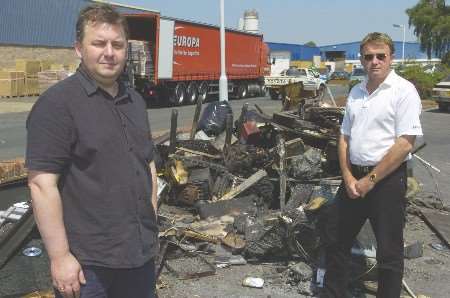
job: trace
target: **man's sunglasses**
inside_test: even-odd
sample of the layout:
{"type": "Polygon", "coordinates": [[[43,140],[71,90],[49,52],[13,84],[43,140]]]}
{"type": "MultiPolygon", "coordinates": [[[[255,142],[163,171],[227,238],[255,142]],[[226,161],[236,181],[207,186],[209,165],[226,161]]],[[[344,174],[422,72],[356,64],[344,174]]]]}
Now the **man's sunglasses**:
{"type": "Polygon", "coordinates": [[[383,53],[378,53],[376,54],[367,54],[363,55],[364,59],[364,60],[368,62],[373,60],[374,57],[378,58],[376,59],[382,61],[383,61],[387,58],[387,54],[383,53]]]}

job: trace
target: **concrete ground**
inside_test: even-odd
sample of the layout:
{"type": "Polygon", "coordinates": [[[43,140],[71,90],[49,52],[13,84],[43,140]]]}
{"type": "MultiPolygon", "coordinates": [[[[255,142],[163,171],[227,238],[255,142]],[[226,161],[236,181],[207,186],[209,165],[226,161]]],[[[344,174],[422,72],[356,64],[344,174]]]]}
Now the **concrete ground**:
{"type": "MultiPolygon", "coordinates": [[[[159,292],[159,297],[303,297],[297,293],[297,289],[288,285],[276,268],[285,267],[285,263],[261,263],[217,269],[216,275],[190,280],[179,280],[164,270],[161,278],[165,285],[159,292]],[[263,289],[255,289],[242,286],[242,279],[247,276],[263,277],[266,282],[263,289]]],[[[416,294],[424,294],[431,297],[447,297],[450,292],[450,253],[449,249],[437,250],[430,245],[441,243],[435,234],[416,216],[408,215],[405,236],[406,243],[411,243],[417,240],[423,242],[424,253],[422,258],[405,261],[405,280],[416,294]]],[[[418,154],[423,158],[436,166],[441,170],[441,174],[433,173],[434,177],[431,177],[428,170],[416,161],[414,168],[415,173],[422,186],[422,196],[436,196],[436,183],[440,190],[441,198],[446,205],[450,205],[450,186],[447,181],[450,174],[450,161],[448,153],[450,149],[450,142],[448,131],[450,124],[450,113],[441,113],[433,109],[423,113],[423,125],[427,146],[418,154]]],[[[24,294],[39,290],[51,289],[48,268],[48,259],[37,231],[27,239],[23,247],[35,246],[43,249],[44,253],[38,257],[24,257],[20,250],[0,271],[0,297],[20,297],[24,294]]],[[[3,136],[0,135],[0,151],[8,151],[11,158],[23,150],[23,136],[23,129],[16,128],[18,122],[22,128],[27,114],[37,98],[19,98],[17,99],[0,99],[0,126],[16,131],[16,137],[8,138],[8,142],[19,142],[20,146],[13,146],[11,150],[2,147],[3,136]]],[[[12,201],[29,199],[27,187],[17,187],[0,191],[0,210],[4,208],[3,204],[9,205],[12,201]]],[[[276,107],[276,102],[268,100],[263,102],[269,112],[276,107]]],[[[158,113],[154,110],[149,110],[150,115],[161,114],[164,110],[166,114],[160,117],[167,117],[167,109],[158,109],[158,113]]],[[[433,102],[429,101],[423,101],[424,108],[432,106],[433,102]]],[[[191,112],[192,107],[181,107],[181,111],[191,112]]],[[[159,125],[157,120],[153,126],[163,128],[166,124],[159,125]]],[[[236,105],[243,105],[238,101],[231,101],[236,105]]],[[[187,124],[190,116],[186,116],[187,124]]]]}

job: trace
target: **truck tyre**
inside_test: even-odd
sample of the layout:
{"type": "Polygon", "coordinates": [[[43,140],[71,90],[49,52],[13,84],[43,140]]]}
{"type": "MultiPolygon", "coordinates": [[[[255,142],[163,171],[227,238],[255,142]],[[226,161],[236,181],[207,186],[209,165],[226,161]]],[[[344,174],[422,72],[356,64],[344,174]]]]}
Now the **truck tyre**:
{"type": "Polygon", "coordinates": [[[448,109],[448,104],[443,102],[438,102],[438,105],[439,111],[446,112],[448,109]]]}
{"type": "Polygon", "coordinates": [[[184,83],[177,83],[175,87],[171,93],[169,97],[169,100],[172,105],[181,105],[184,101],[186,97],[186,87],[184,83]]]}
{"type": "Polygon", "coordinates": [[[201,82],[198,88],[198,94],[197,98],[203,102],[205,102],[207,98],[208,94],[208,82],[204,81],[202,82],[201,82]]]}
{"type": "Polygon", "coordinates": [[[264,85],[260,85],[260,91],[259,96],[264,97],[269,96],[269,94],[268,90],[264,85]]]}
{"type": "Polygon", "coordinates": [[[248,94],[248,90],[247,85],[246,83],[241,83],[238,87],[238,89],[237,94],[239,99],[246,98],[248,94]]]}
{"type": "Polygon", "coordinates": [[[195,104],[197,100],[198,96],[198,91],[197,84],[194,82],[190,82],[187,87],[186,92],[186,103],[189,104],[195,104]]]}

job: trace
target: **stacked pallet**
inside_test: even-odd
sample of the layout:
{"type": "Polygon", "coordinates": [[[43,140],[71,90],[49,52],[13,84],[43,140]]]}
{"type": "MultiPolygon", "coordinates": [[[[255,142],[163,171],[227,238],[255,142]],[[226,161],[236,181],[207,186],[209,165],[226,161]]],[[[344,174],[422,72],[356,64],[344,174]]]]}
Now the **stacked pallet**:
{"type": "Polygon", "coordinates": [[[79,66],[79,63],[75,63],[77,64],[70,64],[66,65],[66,70],[70,73],[72,74],[76,72],[79,66]]]}
{"type": "Polygon", "coordinates": [[[64,70],[45,70],[47,71],[42,71],[38,73],[39,94],[41,94],[50,87],[56,83],[68,77],[68,71],[64,70]]]}
{"type": "Polygon", "coordinates": [[[24,81],[25,87],[22,95],[31,96],[39,94],[39,88],[37,76],[38,73],[41,69],[41,61],[39,60],[15,59],[16,65],[15,69],[18,71],[21,71],[25,73],[25,77],[24,81]]]}
{"type": "Polygon", "coordinates": [[[152,43],[148,41],[133,40],[129,40],[128,55],[128,63],[133,68],[134,74],[143,77],[151,78],[154,77],[154,68],[152,56],[153,54],[152,43]]]}
{"type": "Polygon", "coordinates": [[[17,180],[25,178],[27,175],[27,171],[25,167],[24,166],[24,160],[23,158],[19,158],[17,159],[0,161],[0,185],[4,183],[8,183],[17,180]]]}
{"type": "Polygon", "coordinates": [[[56,63],[52,63],[54,64],[51,64],[49,70],[58,71],[65,70],[65,68],[63,64],[56,63]]]}
{"type": "Polygon", "coordinates": [[[48,60],[15,59],[15,69],[0,70],[0,97],[34,96],[39,95],[51,86],[75,72],[78,67],[78,64],[70,64],[66,65],[62,64],[57,64],[48,60]]]}
{"type": "Polygon", "coordinates": [[[0,97],[12,97],[23,96],[25,92],[25,73],[22,71],[15,71],[7,70],[5,71],[0,71],[0,97]]]}
{"type": "Polygon", "coordinates": [[[41,62],[38,60],[18,59],[16,59],[15,61],[16,67],[14,68],[18,71],[21,71],[25,72],[27,76],[36,76],[37,74],[41,69],[41,62]]]}
{"type": "Polygon", "coordinates": [[[40,71],[43,71],[50,70],[51,66],[53,63],[53,61],[49,60],[40,60],[40,71]]]}

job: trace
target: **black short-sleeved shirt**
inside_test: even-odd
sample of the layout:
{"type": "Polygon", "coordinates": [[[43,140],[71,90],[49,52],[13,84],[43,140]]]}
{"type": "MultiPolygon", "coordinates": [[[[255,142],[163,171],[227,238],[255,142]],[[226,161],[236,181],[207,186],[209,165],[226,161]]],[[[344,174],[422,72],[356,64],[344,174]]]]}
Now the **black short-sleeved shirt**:
{"type": "Polygon", "coordinates": [[[62,199],[64,222],[71,252],[75,255],[81,264],[101,266],[111,268],[131,268],[141,266],[158,253],[158,231],[155,214],[151,202],[151,175],[148,163],[153,160],[152,144],[145,103],[139,94],[119,83],[119,94],[114,98],[97,86],[81,66],[74,75],[60,82],[46,91],[38,100],[31,111],[27,121],[27,136],[26,167],[31,170],[60,174],[58,185],[62,199]]]}

